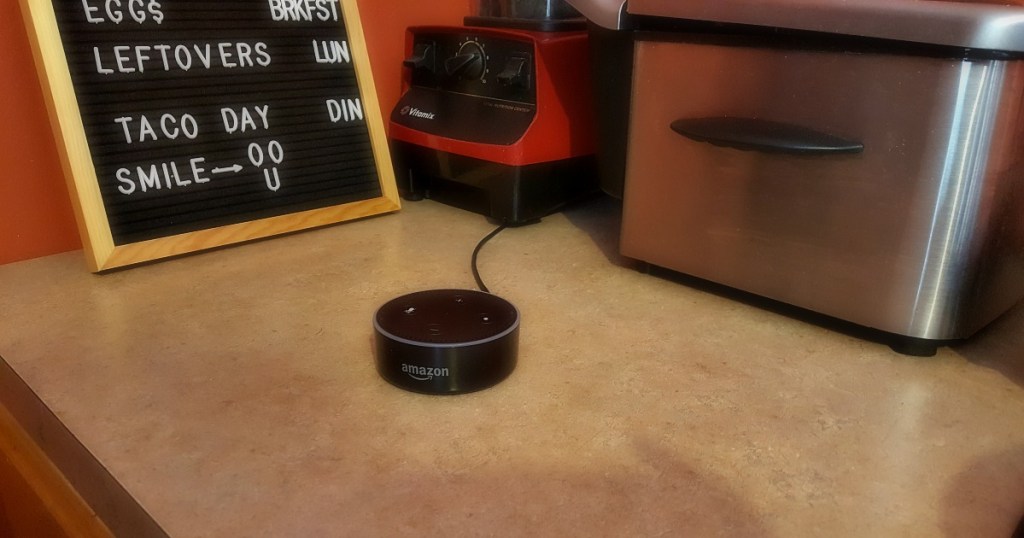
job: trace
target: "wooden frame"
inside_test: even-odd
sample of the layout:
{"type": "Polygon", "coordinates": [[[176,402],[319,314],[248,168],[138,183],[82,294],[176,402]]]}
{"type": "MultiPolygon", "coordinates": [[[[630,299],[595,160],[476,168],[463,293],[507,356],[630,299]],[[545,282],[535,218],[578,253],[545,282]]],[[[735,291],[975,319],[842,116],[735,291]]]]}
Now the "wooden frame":
{"type": "Polygon", "coordinates": [[[29,32],[56,140],[89,267],[95,272],[128,265],[340,222],[398,210],[400,204],[383,123],[358,12],[356,0],[339,0],[352,50],[352,57],[380,185],[380,197],[195,231],[122,245],[115,245],[74,87],[65,54],[53,4],[50,0],[21,0],[23,12],[29,32]]]}

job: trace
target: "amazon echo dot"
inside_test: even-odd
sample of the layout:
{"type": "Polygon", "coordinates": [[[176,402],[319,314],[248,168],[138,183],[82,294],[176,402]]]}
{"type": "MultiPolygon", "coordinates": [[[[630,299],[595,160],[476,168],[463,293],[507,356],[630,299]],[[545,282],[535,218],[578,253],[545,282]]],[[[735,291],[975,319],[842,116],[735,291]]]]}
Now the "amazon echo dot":
{"type": "Polygon", "coordinates": [[[377,370],[384,379],[401,389],[428,394],[460,394],[488,388],[506,378],[516,367],[520,318],[518,310],[509,302],[493,294],[472,290],[441,289],[416,292],[393,299],[379,308],[374,317],[377,370]]]}

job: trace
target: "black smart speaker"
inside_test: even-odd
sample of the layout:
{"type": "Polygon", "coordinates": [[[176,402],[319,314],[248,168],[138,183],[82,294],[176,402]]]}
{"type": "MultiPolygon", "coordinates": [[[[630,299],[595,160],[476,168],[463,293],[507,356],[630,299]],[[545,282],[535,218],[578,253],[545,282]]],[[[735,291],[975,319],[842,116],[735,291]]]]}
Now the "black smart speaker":
{"type": "Polygon", "coordinates": [[[488,388],[503,380],[514,370],[517,358],[520,317],[518,310],[509,302],[492,294],[473,290],[442,289],[416,292],[393,299],[379,308],[374,317],[377,371],[386,381],[402,389],[429,394],[460,394],[488,388]]]}

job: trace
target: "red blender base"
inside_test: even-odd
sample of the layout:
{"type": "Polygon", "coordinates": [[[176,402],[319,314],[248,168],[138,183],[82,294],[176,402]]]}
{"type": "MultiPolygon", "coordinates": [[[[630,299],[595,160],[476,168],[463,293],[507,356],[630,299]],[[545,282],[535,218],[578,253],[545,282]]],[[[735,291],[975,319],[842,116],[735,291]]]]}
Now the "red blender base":
{"type": "Polygon", "coordinates": [[[591,94],[589,50],[586,31],[543,31],[469,26],[465,27],[416,27],[408,29],[405,68],[405,91],[391,115],[390,134],[398,188],[407,200],[427,198],[479,213],[512,226],[538,220],[572,202],[600,191],[596,169],[594,124],[591,94]]]}

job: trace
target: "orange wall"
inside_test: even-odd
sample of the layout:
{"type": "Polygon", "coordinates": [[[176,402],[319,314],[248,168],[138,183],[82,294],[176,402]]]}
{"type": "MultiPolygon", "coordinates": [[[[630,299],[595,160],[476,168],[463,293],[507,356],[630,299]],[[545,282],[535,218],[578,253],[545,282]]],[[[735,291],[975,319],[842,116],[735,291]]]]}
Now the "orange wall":
{"type": "MultiPolygon", "coordinates": [[[[3,0],[0,4],[0,264],[77,249],[81,246],[44,103],[19,5],[16,0],[3,0]]],[[[421,24],[457,25],[470,10],[471,0],[358,0],[376,85],[385,119],[400,95],[401,60],[404,52],[404,31],[407,26],[421,24]]]]}
{"type": "Polygon", "coordinates": [[[0,2],[0,263],[79,248],[80,244],[56,149],[49,127],[49,122],[20,10],[16,1],[0,2]]]}

